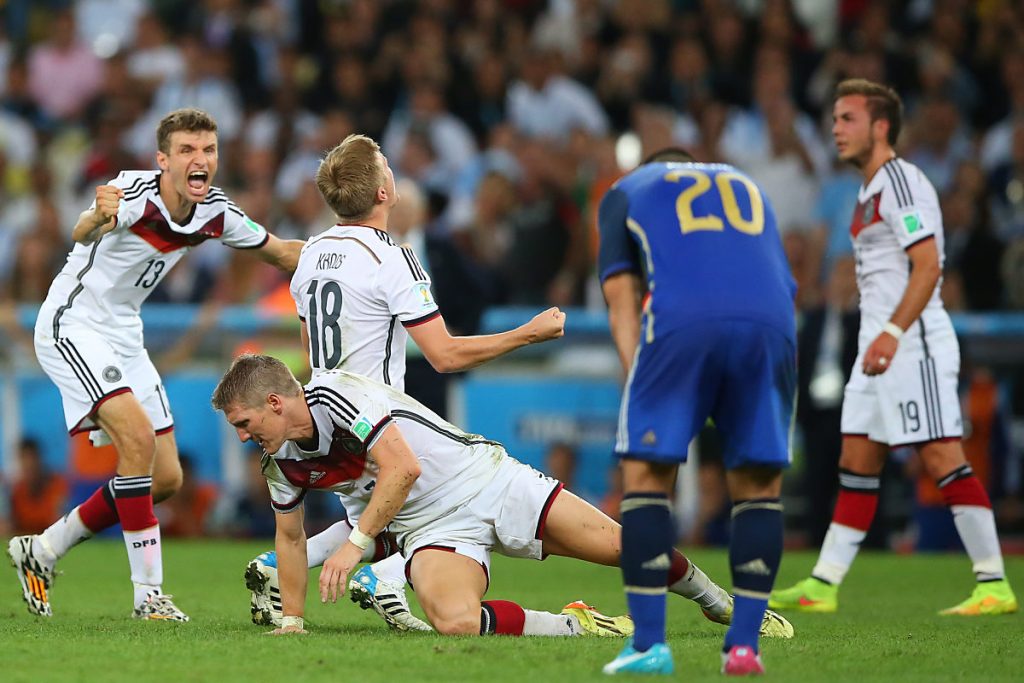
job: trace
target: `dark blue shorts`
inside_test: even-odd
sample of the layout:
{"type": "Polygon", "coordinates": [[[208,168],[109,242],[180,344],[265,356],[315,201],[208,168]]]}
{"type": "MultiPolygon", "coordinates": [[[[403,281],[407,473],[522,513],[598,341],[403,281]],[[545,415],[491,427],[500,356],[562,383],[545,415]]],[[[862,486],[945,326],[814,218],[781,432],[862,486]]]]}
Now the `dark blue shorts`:
{"type": "Polygon", "coordinates": [[[688,444],[710,417],[715,423],[723,445],[723,458],[726,470],[748,465],[788,466],[790,459],[790,439],[797,383],[795,346],[781,331],[758,322],[733,320],[709,320],[688,324],[686,329],[663,335],[649,344],[642,341],[636,362],[625,387],[620,412],[615,452],[620,456],[659,462],[686,462],[688,444]]]}

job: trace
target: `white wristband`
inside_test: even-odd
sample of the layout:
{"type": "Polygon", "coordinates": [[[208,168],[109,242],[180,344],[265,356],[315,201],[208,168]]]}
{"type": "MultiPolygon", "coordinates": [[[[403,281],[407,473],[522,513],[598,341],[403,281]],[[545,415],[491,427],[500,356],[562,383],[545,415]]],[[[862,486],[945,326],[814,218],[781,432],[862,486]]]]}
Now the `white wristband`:
{"type": "Polygon", "coordinates": [[[885,323],[882,331],[892,336],[897,340],[899,340],[903,334],[904,330],[894,323],[890,321],[885,323]]]}
{"type": "Polygon", "coordinates": [[[354,527],[350,533],[348,540],[362,550],[366,550],[374,541],[374,538],[362,532],[358,527],[354,527]]]}
{"type": "Polygon", "coordinates": [[[281,620],[281,628],[292,627],[296,627],[300,630],[304,630],[304,619],[300,616],[283,616],[281,620]]]}

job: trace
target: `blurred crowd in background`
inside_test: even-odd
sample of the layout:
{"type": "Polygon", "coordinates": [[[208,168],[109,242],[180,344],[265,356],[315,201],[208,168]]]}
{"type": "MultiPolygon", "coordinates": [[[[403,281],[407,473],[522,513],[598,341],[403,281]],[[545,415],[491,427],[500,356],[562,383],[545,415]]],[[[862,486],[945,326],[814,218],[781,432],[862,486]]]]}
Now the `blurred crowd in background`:
{"type": "MultiPolygon", "coordinates": [[[[898,153],[921,168],[940,193],[946,232],[945,303],[952,312],[1024,310],[1024,2],[994,0],[3,0],[0,32],[0,323],[15,337],[11,304],[40,302],[70,247],[70,231],[95,189],[123,169],[154,167],[156,121],[173,108],[196,105],[219,121],[220,170],[216,180],[251,217],[282,237],[307,238],[335,222],[313,183],[321,155],[352,131],[377,138],[402,184],[392,231],[428,254],[435,294],[452,328],[472,334],[485,307],[514,304],[602,307],[594,272],[597,205],[605,189],[648,152],[671,145],[686,147],[701,161],[733,163],[753,177],[772,201],[796,281],[802,319],[800,420],[807,452],[838,454],[838,415],[845,373],[856,350],[857,300],[848,230],[861,178],[835,162],[830,135],[832,90],[841,78],[862,77],[894,85],[905,101],[906,119],[898,153]]],[[[212,246],[197,250],[168,276],[150,302],[280,305],[287,285],[278,273],[233,250],[212,246]]],[[[966,367],[965,398],[976,457],[984,460],[1010,525],[1021,524],[1020,492],[1001,490],[1012,446],[1006,436],[1007,406],[988,368],[966,367]]],[[[828,523],[836,462],[830,454],[806,468],[810,534],[816,538],[828,523]]],[[[60,486],[29,481],[29,488],[57,499],[60,486]]],[[[923,481],[915,499],[941,504],[923,481]]],[[[916,472],[909,455],[900,467],[916,472]]]]}

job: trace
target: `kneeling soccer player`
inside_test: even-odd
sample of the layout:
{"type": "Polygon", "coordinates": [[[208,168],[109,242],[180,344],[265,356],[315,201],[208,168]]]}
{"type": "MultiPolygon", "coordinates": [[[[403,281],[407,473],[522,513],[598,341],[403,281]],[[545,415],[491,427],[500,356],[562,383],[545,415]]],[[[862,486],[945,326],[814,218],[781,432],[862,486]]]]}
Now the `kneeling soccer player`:
{"type": "MultiPolygon", "coordinates": [[[[560,614],[532,611],[506,601],[481,601],[488,585],[491,550],[512,557],[540,559],[550,553],[617,567],[621,550],[619,525],[562,487],[560,483],[511,458],[500,444],[458,429],[400,391],[343,370],[321,373],[304,388],[281,362],[268,356],[244,355],[236,359],[215,390],[212,403],[236,429],[242,441],[254,440],[264,449],[263,471],[269,482],[277,520],[276,557],[283,617],[280,633],[301,631],[308,566],[300,505],[307,489],[333,490],[341,495],[353,527],[347,539],[325,563],[320,578],[321,599],[336,600],[349,574],[385,526],[394,532],[407,560],[406,571],[431,624],[444,634],[576,635],[627,636],[633,632],[629,617],[605,617],[582,603],[570,603],[560,614]]],[[[695,600],[712,621],[730,623],[733,599],[676,551],[672,553],[668,589],[695,600]]],[[[761,626],[764,634],[790,638],[793,627],[778,615],[769,612],[761,626]]],[[[352,581],[360,586],[361,571],[352,581]]]]}

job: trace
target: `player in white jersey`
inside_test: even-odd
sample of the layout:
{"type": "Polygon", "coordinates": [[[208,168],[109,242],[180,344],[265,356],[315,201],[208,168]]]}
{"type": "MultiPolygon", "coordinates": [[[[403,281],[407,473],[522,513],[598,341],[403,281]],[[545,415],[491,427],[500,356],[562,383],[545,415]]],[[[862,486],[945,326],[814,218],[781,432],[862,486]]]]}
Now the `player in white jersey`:
{"type": "Polygon", "coordinates": [[[943,259],[943,228],[938,199],[932,185],[917,167],[897,157],[893,149],[901,127],[902,105],[899,96],[889,87],[855,78],[838,84],[833,114],[833,134],[840,158],[857,166],[864,178],[851,228],[860,294],[861,321],[858,356],[845,392],[842,414],[843,445],[840,460],[840,489],[833,518],[812,575],[791,588],[772,592],[771,607],[828,613],[837,610],[838,587],[849,570],[877,509],[880,474],[891,446],[914,446],[950,508],[960,537],[972,561],[978,584],[970,597],[940,614],[969,616],[1015,612],[1019,606],[1007,579],[989,497],[966,461],[961,444],[962,421],[957,390],[960,356],[954,329],[939,296],[943,259]]]}
{"type": "MultiPolygon", "coordinates": [[[[237,430],[240,440],[257,442],[264,450],[262,469],[268,481],[277,523],[276,552],[284,616],[277,634],[303,631],[303,609],[308,572],[301,506],[306,490],[335,490],[342,498],[353,528],[345,543],[325,562],[319,580],[321,599],[334,601],[343,592],[347,576],[377,537],[389,524],[406,559],[405,570],[431,623],[440,633],[468,635],[495,633],[513,635],[629,635],[633,629],[628,617],[607,618],[582,603],[571,603],[559,615],[528,610],[507,601],[481,601],[489,581],[491,551],[514,557],[540,559],[550,553],[617,567],[621,547],[619,525],[592,506],[563,489],[562,484],[511,458],[499,443],[464,432],[398,390],[362,376],[339,370],[320,373],[303,388],[283,363],[271,357],[246,354],[236,359],[216,388],[211,402],[237,430]]],[[[732,612],[730,596],[675,550],[669,560],[669,590],[695,600],[711,620],[727,624],[732,612]]],[[[793,627],[776,614],[767,615],[761,629],[769,635],[791,637],[793,627]]]]}
{"type": "Polygon", "coordinates": [[[75,544],[120,521],[123,530],[134,587],[135,618],[185,621],[189,620],[162,591],[161,533],[152,507],[179,489],[182,476],[167,399],[162,382],[143,345],[140,306],[174,264],[190,249],[212,238],[234,248],[253,249],[258,257],[288,272],[294,271],[302,241],[280,241],[244,214],[222,191],[211,185],[218,168],[217,125],[210,115],[192,108],[170,112],[157,127],[157,171],[124,171],[108,184],[96,188],[96,200],[80,217],[71,234],[76,244],[53,283],[36,321],[34,343],[39,362],[60,390],[68,432],[94,431],[110,438],[118,452],[117,476],[40,535],[15,537],[8,546],[30,612],[44,617],[52,614],[48,593],[56,564],[75,544]]]}
{"type": "MultiPolygon", "coordinates": [[[[377,143],[364,135],[350,135],[326,155],[315,178],[320,192],[339,220],[338,224],[311,238],[303,249],[291,285],[313,374],[336,368],[356,372],[404,391],[405,351],[409,334],[438,372],[461,372],[531,343],[562,337],[565,317],[557,308],[550,308],[516,330],[492,335],[451,337],[431,293],[429,277],[411,248],[395,244],[387,232],[390,212],[400,199],[392,172],[377,143]]],[[[384,589],[393,608],[390,612],[357,584],[351,596],[363,606],[371,605],[394,629],[419,628],[426,626],[406,613],[400,557],[369,568],[359,577],[384,589]]],[[[264,553],[247,566],[246,580],[251,592],[251,612],[256,623],[276,622],[279,617],[271,555],[264,553]]],[[[311,567],[319,565],[331,551],[345,542],[351,527],[341,522],[308,539],[311,567]]]]}

